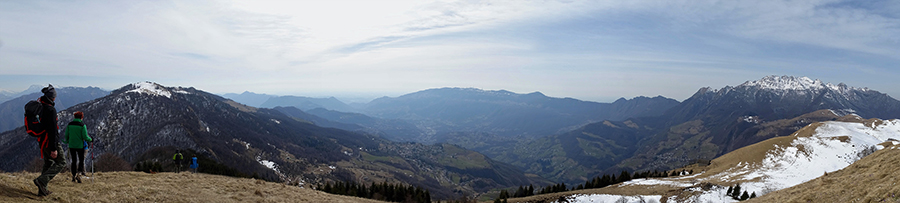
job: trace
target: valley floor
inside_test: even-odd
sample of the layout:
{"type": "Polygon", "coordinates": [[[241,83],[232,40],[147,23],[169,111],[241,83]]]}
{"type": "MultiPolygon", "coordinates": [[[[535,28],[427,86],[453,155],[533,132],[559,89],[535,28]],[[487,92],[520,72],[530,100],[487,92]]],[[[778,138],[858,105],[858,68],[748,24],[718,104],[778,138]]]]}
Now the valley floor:
{"type": "Polygon", "coordinates": [[[46,197],[36,197],[37,188],[31,181],[40,174],[25,172],[0,173],[0,202],[41,202],[45,201],[64,202],[349,202],[380,202],[373,200],[334,195],[310,189],[258,180],[197,173],[163,173],[151,174],[140,172],[111,172],[95,173],[96,178],[92,184],[90,178],[83,178],[83,183],[74,183],[70,181],[70,174],[66,172],[60,174],[52,180],[48,189],[54,193],[46,197]]]}

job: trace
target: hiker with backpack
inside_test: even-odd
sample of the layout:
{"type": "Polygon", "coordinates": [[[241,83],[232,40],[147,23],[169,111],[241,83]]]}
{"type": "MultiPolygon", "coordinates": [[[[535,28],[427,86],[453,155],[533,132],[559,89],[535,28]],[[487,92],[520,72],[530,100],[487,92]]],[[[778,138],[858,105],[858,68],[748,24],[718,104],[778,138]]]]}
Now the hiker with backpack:
{"type": "Polygon", "coordinates": [[[180,172],[182,170],[183,156],[180,150],[176,150],[176,152],[173,157],[173,162],[175,163],[176,169],[176,173],[180,172]]]}
{"type": "Polygon", "coordinates": [[[93,140],[88,134],[86,126],[82,120],[84,116],[83,112],[77,111],[73,114],[74,118],[67,126],[65,133],[65,142],[68,144],[70,156],[72,161],[71,167],[72,177],[72,182],[82,183],[81,176],[86,176],[84,168],[85,150],[86,142],[92,142],[93,140]],[[80,173],[80,177],[78,173],[80,173]]]}
{"type": "Polygon", "coordinates": [[[33,180],[34,184],[39,188],[37,196],[46,196],[52,194],[47,188],[48,184],[58,173],[64,169],[66,162],[59,139],[57,111],[54,106],[55,105],[56,91],[51,84],[40,91],[45,95],[39,98],[38,103],[34,101],[28,102],[25,107],[25,113],[26,131],[30,136],[37,137],[40,147],[41,158],[44,162],[40,176],[33,180]]]}

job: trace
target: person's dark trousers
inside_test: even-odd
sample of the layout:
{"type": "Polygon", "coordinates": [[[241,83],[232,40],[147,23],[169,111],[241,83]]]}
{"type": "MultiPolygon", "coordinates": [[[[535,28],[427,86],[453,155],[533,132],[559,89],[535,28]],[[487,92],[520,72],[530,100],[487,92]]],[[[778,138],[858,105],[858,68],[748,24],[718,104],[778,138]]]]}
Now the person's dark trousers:
{"type": "MultiPolygon", "coordinates": [[[[41,175],[35,179],[36,184],[39,184],[39,188],[40,187],[46,188],[48,184],[57,174],[63,170],[66,164],[65,155],[63,154],[64,150],[58,150],[56,159],[51,158],[49,153],[44,154],[44,163],[41,175]]],[[[57,144],[58,149],[64,149],[57,144]]]]}
{"type": "Polygon", "coordinates": [[[84,172],[84,167],[85,151],[82,147],[82,149],[69,148],[70,156],[71,161],[72,159],[71,170],[73,177],[78,173],[80,173],[84,172]]]}

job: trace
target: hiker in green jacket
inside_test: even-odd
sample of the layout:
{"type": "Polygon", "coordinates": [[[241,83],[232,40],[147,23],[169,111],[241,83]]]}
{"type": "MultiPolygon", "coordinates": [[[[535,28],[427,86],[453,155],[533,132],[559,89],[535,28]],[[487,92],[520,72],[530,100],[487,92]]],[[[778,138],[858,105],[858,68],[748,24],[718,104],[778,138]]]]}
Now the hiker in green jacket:
{"type": "Polygon", "coordinates": [[[176,167],[176,173],[181,171],[183,160],[183,156],[180,150],[176,150],[176,152],[173,157],[173,162],[175,163],[176,167]]]}
{"type": "Polygon", "coordinates": [[[68,124],[65,133],[65,141],[68,145],[72,162],[71,169],[73,182],[81,183],[81,179],[78,173],[80,172],[82,176],[86,176],[84,168],[85,150],[85,143],[93,141],[91,137],[89,137],[86,127],[82,120],[84,116],[82,111],[75,112],[73,121],[68,124]]]}

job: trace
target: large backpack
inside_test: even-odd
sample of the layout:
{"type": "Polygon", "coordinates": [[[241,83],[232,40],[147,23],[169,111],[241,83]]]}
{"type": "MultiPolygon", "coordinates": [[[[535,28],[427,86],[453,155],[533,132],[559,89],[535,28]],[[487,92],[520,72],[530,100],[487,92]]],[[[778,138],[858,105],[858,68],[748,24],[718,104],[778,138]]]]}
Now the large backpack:
{"type": "Polygon", "coordinates": [[[25,128],[27,134],[33,137],[42,137],[46,134],[46,130],[41,127],[39,117],[41,113],[43,108],[41,102],[34,100],[27,102],[24,108],[25,110],[24,116],[25,128]]]}

